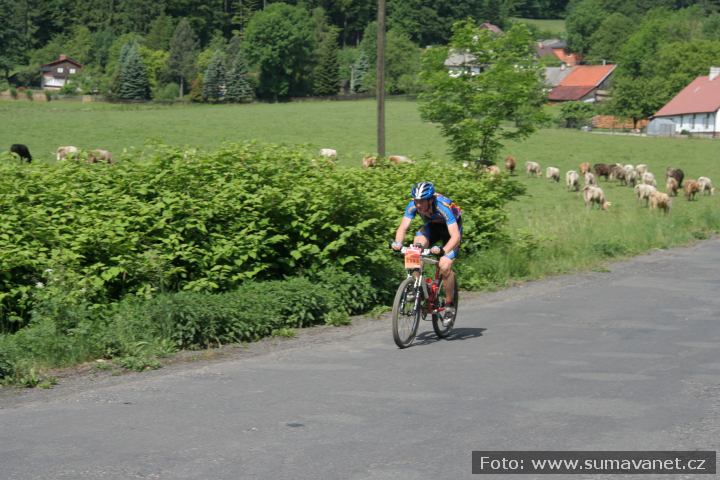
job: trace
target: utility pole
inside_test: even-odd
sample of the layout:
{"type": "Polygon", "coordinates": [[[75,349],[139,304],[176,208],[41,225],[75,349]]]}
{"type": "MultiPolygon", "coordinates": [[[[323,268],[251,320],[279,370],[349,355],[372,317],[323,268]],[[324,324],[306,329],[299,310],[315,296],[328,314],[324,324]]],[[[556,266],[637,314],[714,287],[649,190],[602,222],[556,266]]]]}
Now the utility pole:
{"type": "Polygon", "coordinates": [[[385,75],[385,10],[386,0],[378,0],[378,12],[377,21],[378,25],[377,34],[377,63],[376,67],[377,89],[377,149],[379,157],[385,157],[385,89],[384,85],[385,75]]]}

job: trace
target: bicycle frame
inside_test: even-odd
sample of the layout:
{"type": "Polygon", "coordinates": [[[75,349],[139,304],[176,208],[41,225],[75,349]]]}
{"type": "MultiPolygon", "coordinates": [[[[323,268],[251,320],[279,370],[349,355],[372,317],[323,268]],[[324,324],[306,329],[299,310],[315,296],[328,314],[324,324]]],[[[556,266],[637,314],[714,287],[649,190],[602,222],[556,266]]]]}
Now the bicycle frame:
{"type": "MultiPolygon", "coordinates": [[[[419,308],[418,302],[423,298],[428,299],[423,312],[423,319],[429,314],[436,314],[445,308],[438,309],[438,293],[440,289],[441,280],[440,271],[438,267],[439,261],[430,257],[430,249],[423,249],[420,254],[421,263],[419,267],[410,268],[406,268],[408,278],[414,278],[414,291],[422,291],[422,297],[416,295],[415,302],[415,309],[419,308]],[[435,265],[434,277],[424,277],[424,264],[435,265]]],[[[410,247],[403,247],[399,252],[405,255],[410,247]]]]}

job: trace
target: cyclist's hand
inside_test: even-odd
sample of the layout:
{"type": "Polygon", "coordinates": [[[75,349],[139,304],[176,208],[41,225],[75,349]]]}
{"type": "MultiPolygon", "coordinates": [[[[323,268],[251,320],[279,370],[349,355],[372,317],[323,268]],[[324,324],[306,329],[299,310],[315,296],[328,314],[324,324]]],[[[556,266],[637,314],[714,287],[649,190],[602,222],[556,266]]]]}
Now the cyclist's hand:
{"type": "Polygon", "coordinates": [[[430,249],[430,253],[434,255],[439,255],[442,251],[441,247],[435,246],[434,246],[430,249]]]}
{"type": "Polygon", "coordinates": [[[396,251],[400,251],[402,247],[402,243],[393,241],[391,244],[391,248],[396,251]]]}

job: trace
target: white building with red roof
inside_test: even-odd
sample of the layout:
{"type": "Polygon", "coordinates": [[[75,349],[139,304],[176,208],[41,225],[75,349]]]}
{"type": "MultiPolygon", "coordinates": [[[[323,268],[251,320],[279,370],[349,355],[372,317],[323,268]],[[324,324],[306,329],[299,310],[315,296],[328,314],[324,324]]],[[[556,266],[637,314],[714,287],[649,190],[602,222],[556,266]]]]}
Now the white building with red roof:
{"type": "Polygon", "coordinates": [[[674,126],[674,133],[680,133],[684,131],[695,134],[700,134],[716,136],[720,131],[720,67],[710,67],[710,75],[698,77],[681,91],[655,114],[648,128],[648,133],[650,134],[654,124],[664,123],[669,125],[670,120],[674,126]]]}

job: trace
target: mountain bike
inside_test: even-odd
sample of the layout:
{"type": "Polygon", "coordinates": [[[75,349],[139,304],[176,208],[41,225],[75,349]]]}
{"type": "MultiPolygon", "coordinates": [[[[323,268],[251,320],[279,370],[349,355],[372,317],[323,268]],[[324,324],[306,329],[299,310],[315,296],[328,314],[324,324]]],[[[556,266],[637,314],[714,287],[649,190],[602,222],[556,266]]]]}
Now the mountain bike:
{"type": "Polygon", "coordinates": [[[400,348],[405,348],[411,345],[418,331],[420,320],[431,320],[436,335],[440,338],[447,338],[452,330],[457,317],[458,299],[458,291],[457,274],[453,300],[453,304],[456,310],[455,317],[447,326],[443,325],[443,321],[445,309],[445,290],[438,266],[439,261],[430,253],[430,249],[424,249],[419,245],[411,245],[401,249],[399,253],[404,255],[407,278],[400,283],[394,300],[392,314],[393,335],[396,345],[400,348]],[[423,277],[424,264],[435,265],[434,277],[423,277]]]}

